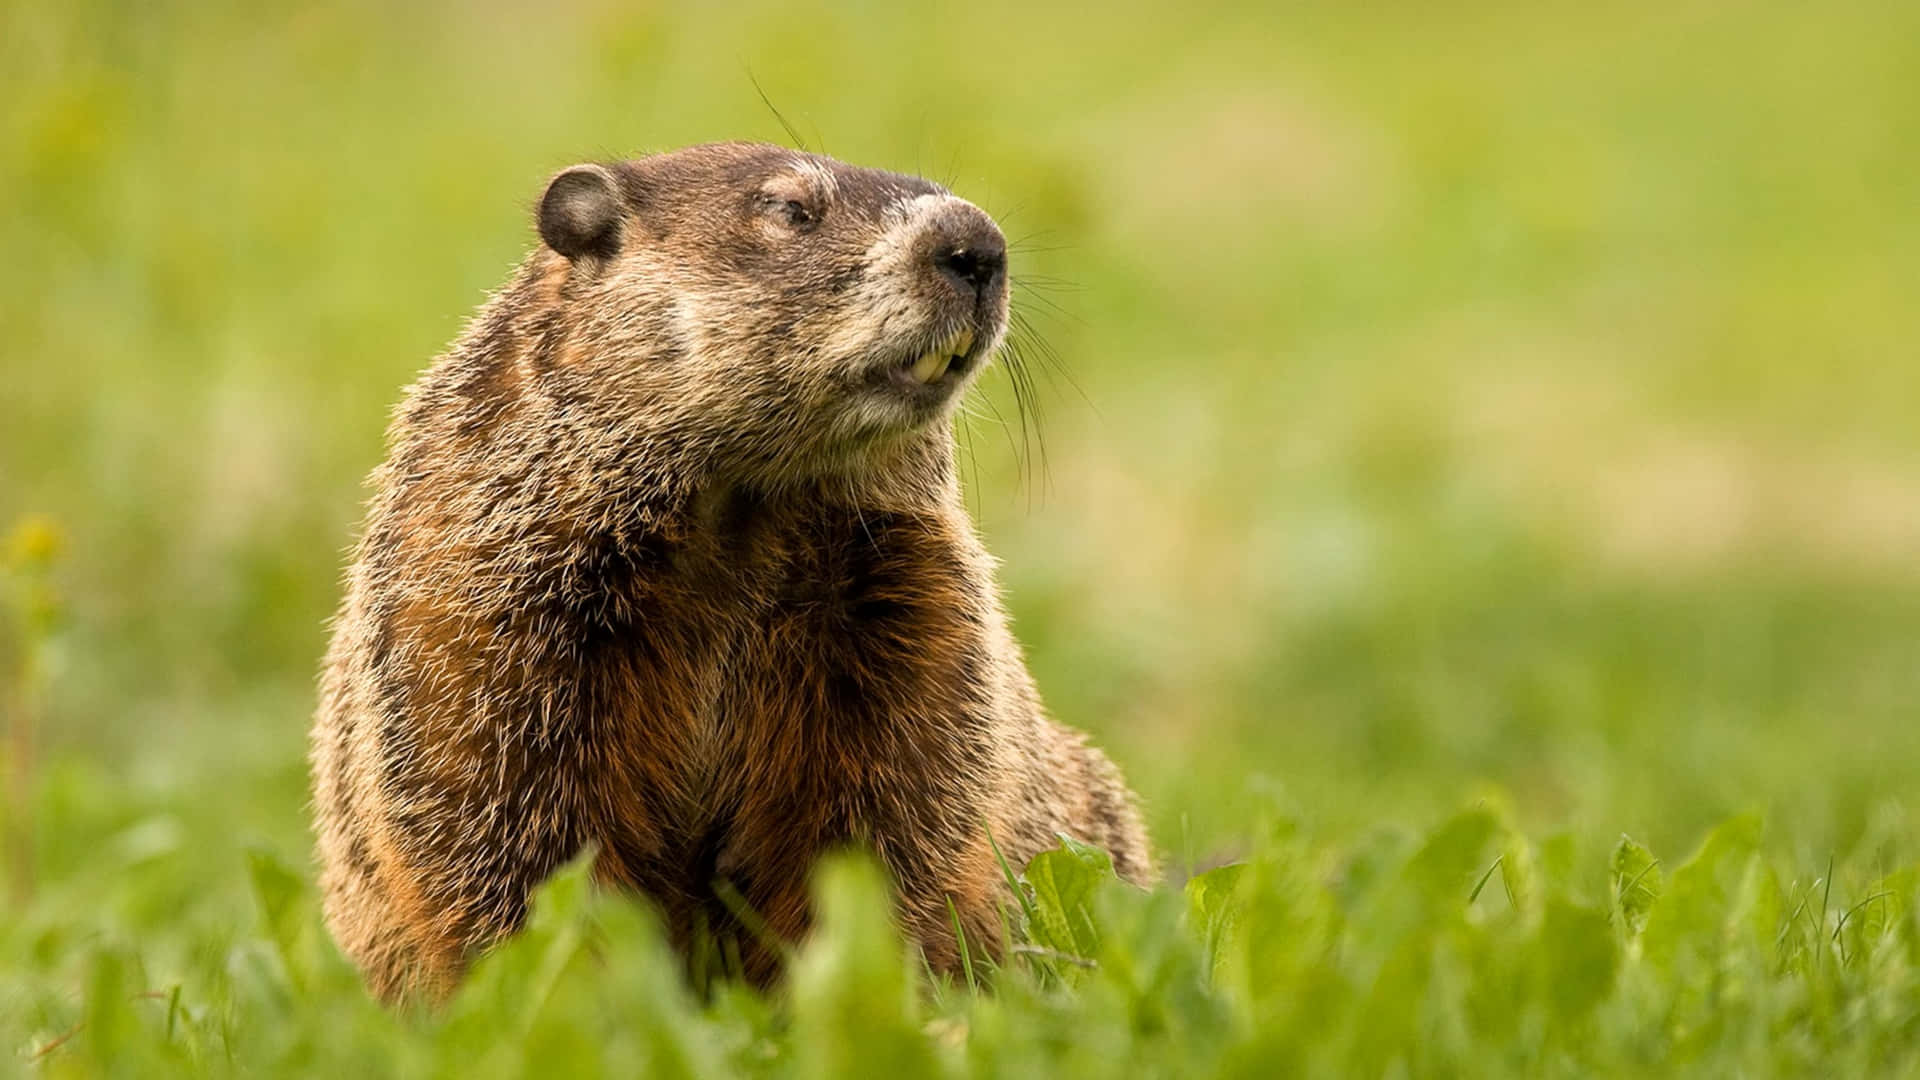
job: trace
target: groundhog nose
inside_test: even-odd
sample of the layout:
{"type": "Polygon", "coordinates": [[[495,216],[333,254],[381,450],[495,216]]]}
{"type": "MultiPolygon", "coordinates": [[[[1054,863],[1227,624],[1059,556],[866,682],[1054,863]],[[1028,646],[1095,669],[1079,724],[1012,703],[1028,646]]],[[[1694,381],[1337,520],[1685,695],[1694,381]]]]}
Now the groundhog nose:
{"type": "Polygon", "coordinates": [[[962,247],[956,247],[940,253],[935,259],[943,272],[957,281],[972,288],[977,293],[984,292],[997,281],[1004,268],[1005,260],[1004,251],[962,247]]]}
{"type": "Polygon", "coordinates": [[[958,230],[943,239],[934,254],[934,263],[945,276],[977,295],[984,295],[998,284],[1005,270],[1006,260],[1005,242],[990,224],[982,222],[980,227],[958,230]]]}

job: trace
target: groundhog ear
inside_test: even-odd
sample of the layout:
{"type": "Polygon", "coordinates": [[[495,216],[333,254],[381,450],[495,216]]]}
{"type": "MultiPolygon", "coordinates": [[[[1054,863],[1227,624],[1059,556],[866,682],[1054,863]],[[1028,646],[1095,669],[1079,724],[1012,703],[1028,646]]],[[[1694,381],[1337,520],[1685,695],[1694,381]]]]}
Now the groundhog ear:
{"type": "Polygon", "coordinates": [[[587,255],[610,257],[620,250],[622,235],[621,203],[615,178],[602,165],[582,164],[561,171],[548,185],[538,212],[538,227],[542,240],[555,251],[571,260],[587,255]]]}

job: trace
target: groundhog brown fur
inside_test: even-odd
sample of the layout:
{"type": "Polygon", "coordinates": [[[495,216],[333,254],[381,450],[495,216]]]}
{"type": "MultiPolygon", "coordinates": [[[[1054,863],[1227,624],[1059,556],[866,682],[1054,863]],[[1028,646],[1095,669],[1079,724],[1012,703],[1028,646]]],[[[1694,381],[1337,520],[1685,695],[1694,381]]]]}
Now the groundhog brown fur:
{"type": "Polygon", "coordinates": [[[575,854],[596,847],[595,880],[650,897],[683,950],[701,933],[732,934],[745,978],[768,984],[779,963],[760,935],[796,940],[808,929],[808,872],[821,852],[865,844],[892,874],[900,923],[937,970],[959,964],[951,905],[973,949],[998,945],[1008,888],[993,844],[1017,867],[1065,834],[1109,850],[1121,877],[1144,884],[1156,874],[1134,801],[1109,759],[1045,715],[996,593],[992,564],[961,505],[950,420],[960,396],[1001,344],[1007,323],[1006,243],[988,215],[930,182],[781,147],[723,143],[560,172],[537,208],[539,246],[409,390],[393,421],[326,660],[311,755],[326,921],[379,996],[390,1001],[443,999],[472,957],[522,922],[529,890],[575,854]],[[736,920],[741,899],[764,925],[747,935],[736,920]]]}

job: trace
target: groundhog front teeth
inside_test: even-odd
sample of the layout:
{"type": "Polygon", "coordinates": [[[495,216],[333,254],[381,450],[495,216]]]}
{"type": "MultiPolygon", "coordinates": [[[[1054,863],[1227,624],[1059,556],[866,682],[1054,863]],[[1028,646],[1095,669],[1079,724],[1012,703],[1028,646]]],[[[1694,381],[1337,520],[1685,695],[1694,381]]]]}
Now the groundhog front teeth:
{"type": "Polygon", "coordinates": [[[911,367],[910,373],[915,380],[923,384],[930,384],[945,375],[953,355],[943,346],[924,352],[911,367]]]}
{"type": "Polygon", "coordinates": [[[945,376],[953,362],[964,357],[972,347],[975,339],[974,331],[969,329],[961,331],[942,343],[920,355],[910,368],[910,373],[915,380],[923,384],[930,384],[945,376]]]}

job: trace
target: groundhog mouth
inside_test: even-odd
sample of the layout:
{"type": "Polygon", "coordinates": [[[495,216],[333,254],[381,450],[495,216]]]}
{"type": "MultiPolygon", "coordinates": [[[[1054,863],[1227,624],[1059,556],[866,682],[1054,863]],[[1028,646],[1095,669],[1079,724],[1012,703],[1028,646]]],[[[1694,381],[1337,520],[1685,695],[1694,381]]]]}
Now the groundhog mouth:
{"type": "Polygon", "coordinates": [[[886,373],[891,382],[917,395],[944,392],[960,381],[972,364],[976,333],[971,329],[963,329],[920,353],[905,356],[891,364],[886,373]]]}

